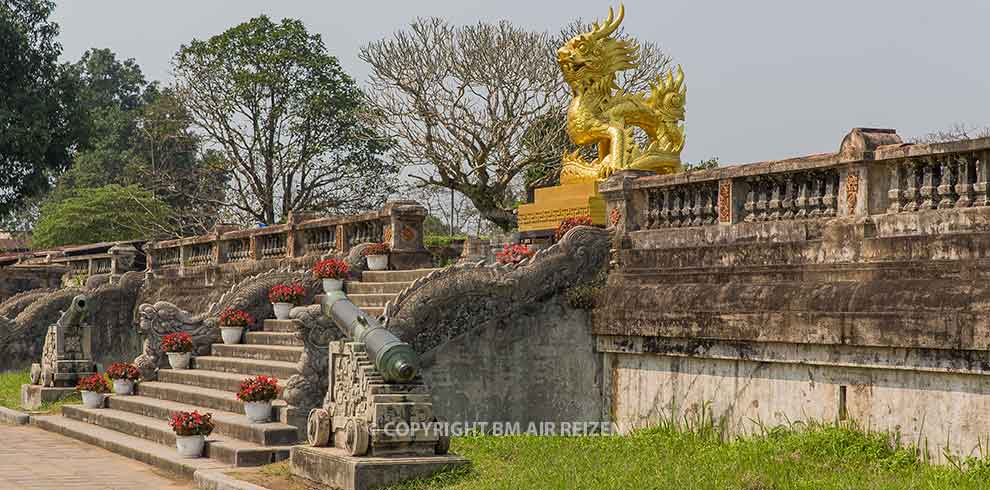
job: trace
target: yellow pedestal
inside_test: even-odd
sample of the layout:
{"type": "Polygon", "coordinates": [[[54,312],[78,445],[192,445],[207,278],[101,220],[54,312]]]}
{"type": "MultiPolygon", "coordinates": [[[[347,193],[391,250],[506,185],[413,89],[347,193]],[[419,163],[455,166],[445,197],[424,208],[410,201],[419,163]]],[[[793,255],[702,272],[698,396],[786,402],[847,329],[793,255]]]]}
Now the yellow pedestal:
{"type": "Polygon", "coordinates": [[[603,198],[598,195],[597,182],[587,182],[535,189],[534,203],[521,205],[518,211],[519,232],[553,230],[566,218],[582,216],[591,216],[593,224],[605,225],[605,203],[603,198]]]}

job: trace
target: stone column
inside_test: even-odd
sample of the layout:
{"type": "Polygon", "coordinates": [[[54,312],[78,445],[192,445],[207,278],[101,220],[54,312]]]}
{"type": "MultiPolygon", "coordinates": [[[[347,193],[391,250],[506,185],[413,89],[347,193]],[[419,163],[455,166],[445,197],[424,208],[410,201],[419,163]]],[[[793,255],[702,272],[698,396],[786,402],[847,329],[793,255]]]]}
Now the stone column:
{"type": "Polygon", "coordinates": [[[390,247],[390,261],[393,267],[400,270],[430,267],[432,263],[432,259],[423,242],[423,223],[427,215],[427,209],[415,201],[397,201],[386,203],[384,210],[388,215],[388,223],[392,231],[390,239],[388,243],[390,247]]]}

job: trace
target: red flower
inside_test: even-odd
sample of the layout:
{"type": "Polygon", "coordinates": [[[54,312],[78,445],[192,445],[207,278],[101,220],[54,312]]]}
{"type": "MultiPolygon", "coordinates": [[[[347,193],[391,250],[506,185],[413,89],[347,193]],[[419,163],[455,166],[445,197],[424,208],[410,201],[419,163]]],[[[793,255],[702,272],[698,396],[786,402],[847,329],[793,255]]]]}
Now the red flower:
{"type": "Polygon", "coordinates": [[[298,304],[302,302],[306,292],[302,285],[298,283],[295,283],[290,285],[280,284],[273,287],[269,290],[269,300],[273,303],[287,303],[298,304]]]}
{"type": "Polygon", "coordinates": [[[503,251],[496,253],[496,259],[499,264],[517,264],[534,255],[536,251],[532,251],[528,246],[521,244],[506,244],[503,251]]]}
{"type": "Polygon", "coordinates": [[[140,377],[140,372],[137,367],[132,364],[126,363],[113,363],[106,371],[106,376],[112,380],[117,380],[121,379],[124,380],[137,381],[140,377]]]}
{"type": "Polygon", "coordinates": [[[183,332],[167,334],[163,339],[161,343],[162,350],[165,352],[174,352],[181,353],[192,352],[194,346],[190,334],[183,332]]]}
{"type": "Polygon", "coordinates": [[[317,278],[324,279],[336,279],[341,280],[348,277],[349,267],[345,261],[334,258],[318,261],[313,267],[312,272],[317,278]]]}
{"type": "Polygon", "coordinates": [[[214,429],[214,425],[211,413],[202,414],[197,411],[188,412],[182,411],[177,411],[172,414],[169,421],[169,425],[178,436],[187,436],[200,435],[207,436],[211,434],[214,429]]]}
{"type": "Polygon", "coordinates": [[[105,377],[95,373],[94,375],[81,379],[76,386],[76,391],[89,391],[99,393],[110,393],[110,387],[105,377]]]}
{"type": "Polygon", "coordinates": [[[364,248],[361,252],[361,255],[364,257],[375,255],[388,255],[390,250],[388,243],[373,243],[364,248]]]}
{"type": "Polygon", "coordinates": [[[247,327],[255,322],[254,318],[249,314],[241,310],[228,307],[221,313],[219,321],[220,326],[231,327],[247,327]]]}
{"type": "Polygon", "coordinates": [[[240,383],[240,388],[237,394],[238,399],[244,402],[271,401],[277,398],[279,393],[278,379],[262,375],[251,378],[247,378],[240,383]]]}

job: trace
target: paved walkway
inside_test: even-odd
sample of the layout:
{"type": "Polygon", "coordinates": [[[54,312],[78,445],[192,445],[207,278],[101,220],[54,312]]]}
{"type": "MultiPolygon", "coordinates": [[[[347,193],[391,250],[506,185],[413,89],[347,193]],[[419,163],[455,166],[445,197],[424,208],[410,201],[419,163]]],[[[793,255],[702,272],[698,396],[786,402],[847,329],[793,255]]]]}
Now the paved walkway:
{"type": "Polygon", "coordinates": [[[74,490],[190,490],[196,487],[189,481],[176,482],[155,472],[150,466],[70,438],[29,426],[12,426],[0,424],[0,490],[50,490],[55,489],[74,490]]]}

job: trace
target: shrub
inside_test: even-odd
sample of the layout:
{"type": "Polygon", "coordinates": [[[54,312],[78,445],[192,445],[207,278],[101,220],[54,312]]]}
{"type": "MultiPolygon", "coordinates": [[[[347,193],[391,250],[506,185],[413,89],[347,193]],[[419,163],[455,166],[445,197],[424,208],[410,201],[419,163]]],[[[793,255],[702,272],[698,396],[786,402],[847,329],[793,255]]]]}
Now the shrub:
{"type": "Polygon", "coordinates": [[[255,322],[254,318],[245,311],[231,307],[227,307],[221,314],[219,320],[219,325],[223,327],[247,327],[255,322]]]}
{"type": "Polygon", "coordinates": [[[322,279],[335,279],[342,280],[348,277],[349,267],[345,261],[335,258],[331,258],[319,261],[314,265],[312,271],[315,277],[322,279]]]}
{"type": "Polygon", "coordinates": [[[270,377],[261,375],[243,380],[240,384],[240,388],[237,394],[237,398],[244,402],[256,402],[271,401],[278,397],[279,388],[277,383],[277,379],[270,377]]]}
{"type": "Polygon", "coordinates": [[[197,411],[188,412],[182,411],[178,411],[173,413],[169,421],[170,426],[176,435],[181,436],[193,436],[198,435],[209,436],[214,429],[214,425],[211,413],[202,414],[197,411]]]}
{"type": "Polygon", "coordinates": [[[186,353],[191,352],[194,348],[191,336],[185,332],[179,332],[166,335],[163,339],[161,343],[162,350],[167,353],[186,353]]]}
{"type": "Polygon", "coordinates": [[[305,295],[305,290],[302,285],[298,283],[295,283],[290,285],[280,284],[271,288],[269,292],[269,300],[273,303],[288,303],[297,304],[301,303],[305,295]]]}
{"type": "Polygon", "coordinates": [[[534,255],[535,251],[531,250],[528,246],[521,244],[507,244],[501,252],[496,253],[496,259],[499,264],[517,264],[534,255]]]}
{"type": "Polygon", "coordinates": [[[364,257],[375,255],[387,255],[391,249],[387,243],[373,243],[368,246],[362,250],[361,255],[364,257]]]}
{"type": "Polygon", "coordinates": [[[106,376],[112,380],[124,380],[137,381],[140,377],[140,372],[135,365],[127,363],[113,363],[106,371],[106,376]]]}
{"type": "Polygon", "coordinates": [[[110,393],[110,387],[105,377],[95,373],[94,375],[81,379],[76,387],[76,391],[89,391],[99,393],[110,393]]]}
{"type": "Polygon", "coordinates": [[[577,226],[594,226],[591,216],[585,215],[581,216],[568,218],[562,221],[558,226],[555,232],[555,241],[559,241],[569,230],[577,226]]]}
{"type": "Polygon", "coordinates": [[[573,308],[588,310],[592,310],[598,307],[600,299],[604,293],[605,285],[607,274],[603,272],[597,275],[594,279],[587,283],[574,286],[565,291],[565,297],[567,304],[573,308]]]}

